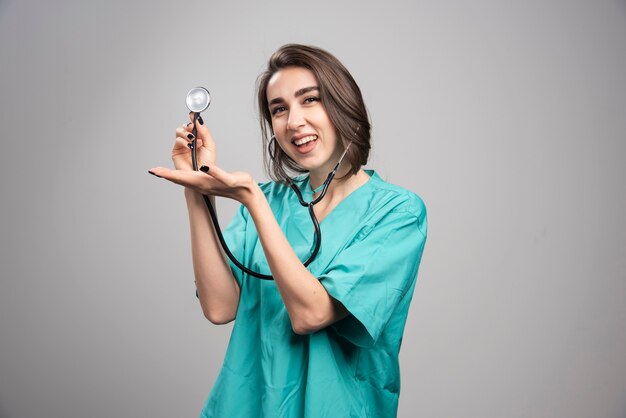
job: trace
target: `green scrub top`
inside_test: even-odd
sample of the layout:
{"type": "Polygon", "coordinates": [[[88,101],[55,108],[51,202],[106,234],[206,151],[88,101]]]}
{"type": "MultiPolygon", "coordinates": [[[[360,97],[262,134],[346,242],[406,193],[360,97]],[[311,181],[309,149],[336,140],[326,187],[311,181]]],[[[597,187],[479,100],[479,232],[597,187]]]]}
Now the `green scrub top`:
{"type": "MultiPolygon", "coordinates": [[[[374,171],[367,171],[371,180],[345,198],[320,223],[322,235],[321,248],[317,257],[307,269],[319,279],[330,295],[342,303],[350,313],[346,318],[309,335],[298,335],[293,332],[288,314],[275,283],[252,277],[231,266],[241,288],[240,302],[223,366],[200,417],[240,418],[292,418],[396,417],[400,385],[398,356],[405,324],[427,233],[426,211],[422,200],[412,192],[385,182],[374,171]]],[[[305,260],[312,250],[314,238],[313,228],[307,209],[300,205],[295,194],[287,185],[271,182],[260,185],[284,233],[301,260],[305,260]]],[[[245,265],[263,273],[271,274],[254,224],[243,205],[223,234],[234,255],[245,265]]],[[[313,198],[307,176],[297,179],[307,202],[313,198]]]]}

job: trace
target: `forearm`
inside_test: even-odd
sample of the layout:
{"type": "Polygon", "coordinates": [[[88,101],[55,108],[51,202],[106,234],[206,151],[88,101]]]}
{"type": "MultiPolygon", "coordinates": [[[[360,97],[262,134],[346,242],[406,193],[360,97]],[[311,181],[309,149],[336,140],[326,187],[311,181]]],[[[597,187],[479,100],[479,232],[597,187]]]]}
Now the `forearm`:
{"type": "Polygon", "coordinates": [[[329,296],[326,290],[315,276],[308,271],[296,254],[289,243],[276,220],[266,199],[261,190],[257,188],[250,203],[246,205],[255,224],[263,249],[276,284],[284,302],[291,320],[294,331],[301,334],[312,332],[325,327],[347,315],[344,307],[329,296]]]}
{"type": "Polygon", "coordinates": [[[216,232],[201,194],[186,188],[184,192],[188,209],[190,229],[193,265],[199,299],[205,316],[213,323],[224,323],[232,321],[235,317],[239,299],[240,290],[220,245],[216,232]]]}

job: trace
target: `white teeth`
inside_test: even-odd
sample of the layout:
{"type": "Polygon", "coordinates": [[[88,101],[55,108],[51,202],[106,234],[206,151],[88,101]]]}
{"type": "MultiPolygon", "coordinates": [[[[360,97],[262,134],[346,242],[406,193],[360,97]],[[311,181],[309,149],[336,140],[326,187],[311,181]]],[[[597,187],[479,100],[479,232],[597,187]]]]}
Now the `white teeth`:
{"type": "Polygon", "coordinates": [[[297,146],[299,146],[314,140],[317,139],[317,135],[311,135],[295,140],[294,143],[297,146]]]}

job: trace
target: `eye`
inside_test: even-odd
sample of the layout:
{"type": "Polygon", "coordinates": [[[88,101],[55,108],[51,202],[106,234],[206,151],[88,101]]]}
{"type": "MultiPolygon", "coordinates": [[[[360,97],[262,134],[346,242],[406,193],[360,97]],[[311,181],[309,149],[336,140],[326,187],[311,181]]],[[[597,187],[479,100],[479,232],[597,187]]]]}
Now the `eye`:
{"type": "Polygon", "coordinates": [[[275,115],[286,110],[286,107],[284,106],[277,106],[271,109],[271,115],[275,115]]]}
{"type": "Polygon", "coordinates": [[[319,102],[320,100],[320,98],[316,96],[308,96],[304,99],[304,103],[307,104],[313,103],[315,102],[319,102]]]}

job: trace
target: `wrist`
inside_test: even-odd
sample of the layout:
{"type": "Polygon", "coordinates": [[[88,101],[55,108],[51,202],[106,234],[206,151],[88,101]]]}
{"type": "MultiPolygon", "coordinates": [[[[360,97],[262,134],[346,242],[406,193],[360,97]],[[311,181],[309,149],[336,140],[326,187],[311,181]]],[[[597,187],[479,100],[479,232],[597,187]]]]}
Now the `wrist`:
{"type": "Polygon", "coordinates": [[[265,200],[265,196],[258,184],[253,180],[250,185],[246,188],[246,192],[244,198],[241,203],[248,208],[249,211],[253,210],[261,202],[265,200]]]}
{"type": "Polygon", "coordinates": [[[194,190],[187,187],[185,187],[184,190],[184,195],[186,199],[186,200],[191,201],[197,200],[198,201],[202,201],[203,199],[202,193],[199,192],[194,190]]]}

